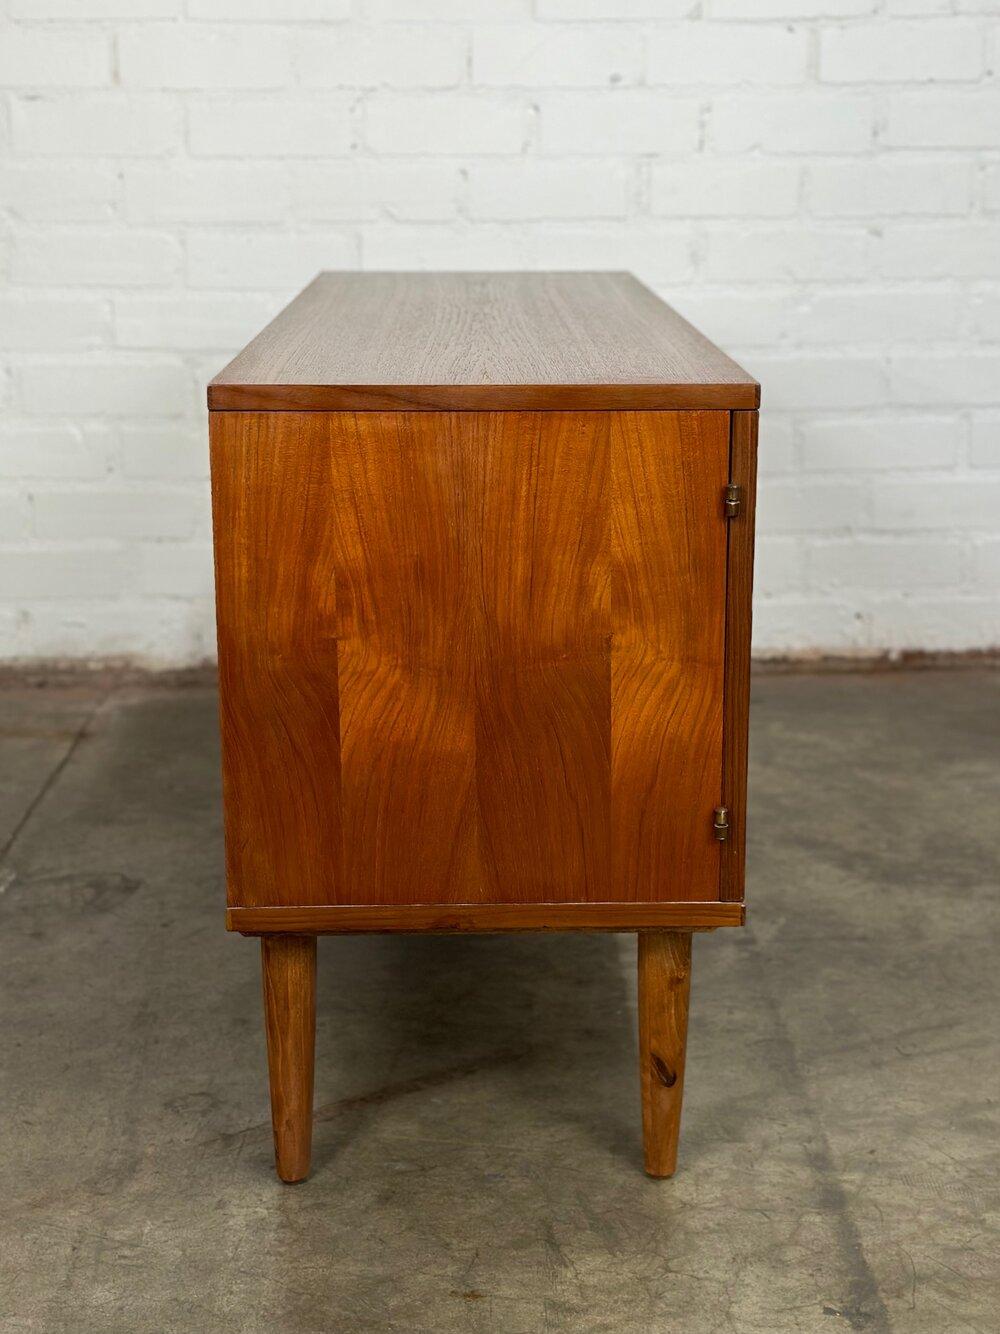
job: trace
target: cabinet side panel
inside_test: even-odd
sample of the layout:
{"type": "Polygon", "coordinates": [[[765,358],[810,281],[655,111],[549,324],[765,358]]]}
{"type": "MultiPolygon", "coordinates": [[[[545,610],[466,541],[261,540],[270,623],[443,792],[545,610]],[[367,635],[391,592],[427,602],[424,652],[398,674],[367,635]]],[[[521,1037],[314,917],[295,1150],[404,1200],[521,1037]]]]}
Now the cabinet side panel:
{"type": "Polygon", "coordinates": [[[330,465],[322,452],[314,451],[298,416],[278,414],[212,413],[210,423],[227,878],[230,905],[315,904],[339,901],[343,884],[340,777],[335,551],[328,519],[330,465]]]}
{"type": "Polygon", "coordinates": [[[613,426],[612,549],[612,782],[614,897],[619,900],[704,900],[718,897],[720,848],[712,833],[712,812],[719,803],[721,783],[726,546],[722,499],[728,468],[728,414],[719,412],[616,413],[613,426]]]}
{"type": "Polygon", "coordinates": [[[339,679],[345,882],[341,903],[384,904],[467,901],[480,898],[475,772],[475,668],[482,638],[469,534],[479,485],[467,431],[455,414],[363,413],[304,416],[315,450],[329,456],[333,484],[328,521],[333,536],[338,584],[339,679]]]}
{"type": "Polygon", "coordinates": [[[476,754],[484,897],[497,902],[603,901],[611,893],[610,800],[611,701],[610,690],[610,617],[607,550],[611,414],[601,413],[507,413],[475,417],[477,437],[470,446],[478,475],[478,523],[468,557],[478,570],[482,647],[477,670],[476,754]]]}
{"type": "Polygon", "coordinates": [[[747,793],[748,730],[750,682],[752,593],[754,542],[758,420],[757,411],[732,412],[731,435],[730,480],[742,489],[741,513],[730,521],[726,609],[725,731],[723,769],[723,801],[730,809],[730,835],[723,847],[720,898],[725,901],[740,901],[744,897],[747,793]]]}
{"type": "Polygon", "coordinates": [[[212,451],[228,874],[232,906],[359,905],[705,902],[718,897],[721,854],[711,832],[712,809],[721,801],[726,532],[720,505],[730,457],[727,412],[644,413],[225,413],[212,416],[212,451]]]}

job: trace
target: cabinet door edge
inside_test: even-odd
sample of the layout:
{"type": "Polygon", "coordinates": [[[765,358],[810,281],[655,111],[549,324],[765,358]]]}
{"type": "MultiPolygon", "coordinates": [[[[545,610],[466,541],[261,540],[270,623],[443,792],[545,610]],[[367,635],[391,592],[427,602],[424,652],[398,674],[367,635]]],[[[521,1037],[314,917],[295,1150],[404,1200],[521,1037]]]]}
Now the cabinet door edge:
{"type": "Polygon", "coordinates": [[[723,737],[722,802],[729,811],[729,835],[722,847],[720,897],[723,902],[743,901],[745,872],[748,735],[753,570],[758,424],[758,411],[732,411],[730,418],[730,484],[739,487],[739,512],[728,520],[723,737]]]}

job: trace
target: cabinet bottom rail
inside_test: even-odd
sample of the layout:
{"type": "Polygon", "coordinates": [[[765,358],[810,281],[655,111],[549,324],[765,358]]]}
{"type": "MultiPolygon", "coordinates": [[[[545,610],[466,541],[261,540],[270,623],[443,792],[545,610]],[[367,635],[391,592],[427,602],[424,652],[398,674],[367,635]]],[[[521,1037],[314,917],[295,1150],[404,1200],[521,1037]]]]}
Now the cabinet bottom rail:
{"type": "Polygon", "coordinates": [[[648,929],[708,929],[745,924],[745,906],[742,902],[708,901],[589,903],[580,902],[507,904],[473,903],[394,905],[343,905],[237,906],[227,909],[227,929],[247,935],[278,933],[326,934],[376,932],[439,932],[558,931],[632,931],[648,929]]]}

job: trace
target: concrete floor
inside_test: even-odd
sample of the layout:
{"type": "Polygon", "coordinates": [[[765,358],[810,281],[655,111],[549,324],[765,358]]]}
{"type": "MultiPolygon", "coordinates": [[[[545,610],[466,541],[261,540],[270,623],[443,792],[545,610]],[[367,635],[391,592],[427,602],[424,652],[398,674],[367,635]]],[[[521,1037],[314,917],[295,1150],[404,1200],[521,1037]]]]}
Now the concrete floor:
{"type": "Polygon", "coordinates": [[[325,939],[321,941],[315,1175],[304,1187],[282,1187],[272,1176],[256,943],[224,933],[215,701],[210,688],[7,688],[0,695],[0,1015],[0,1330],[49,1333],[500,1332],[902,1331],[906,1334],[987,1334],[1000,1328],[998,837],[1000,833],[1000,673],[972,671],[877,675],[767,676],[754,683],[749,929],[696,937],[687,1097],[678,1176],[656,1183],[641,1174],[635,1047],[634,940],[627,936],[325,939]]]}

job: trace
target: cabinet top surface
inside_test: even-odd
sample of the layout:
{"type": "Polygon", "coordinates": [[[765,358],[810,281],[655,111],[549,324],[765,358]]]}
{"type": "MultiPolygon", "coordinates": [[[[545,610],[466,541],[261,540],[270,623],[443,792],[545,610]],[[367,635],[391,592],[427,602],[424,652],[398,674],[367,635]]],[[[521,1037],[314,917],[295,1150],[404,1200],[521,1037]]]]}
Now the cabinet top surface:
{"type": "Polygon", "coordinates": [[[760,402],[757,382],[633,276],[617,272],[368,273],[328,272],[318,275],[208,386],[209,407],[218,410],[495,410],[685,408],[749,409],[760,402]]]}

